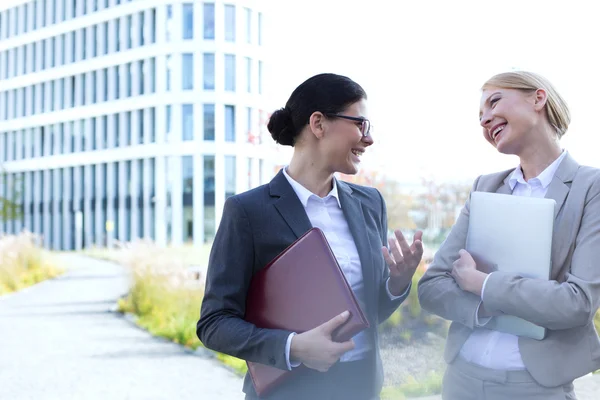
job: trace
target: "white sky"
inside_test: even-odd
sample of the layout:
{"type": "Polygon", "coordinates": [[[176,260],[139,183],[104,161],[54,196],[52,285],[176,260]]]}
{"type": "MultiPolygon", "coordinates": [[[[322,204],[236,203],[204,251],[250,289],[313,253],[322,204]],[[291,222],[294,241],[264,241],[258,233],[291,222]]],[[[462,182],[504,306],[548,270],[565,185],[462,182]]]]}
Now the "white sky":
{"type": "Polygon", "coordinates": [[[572,124],[562,143],[580,163],[600,167],[600,130],[598,125],[600,102],[600,37],[599,8],[594,1],[516,0],[490,1],[420,1],[266,0],[264,38],[270,51],[265,68],[265,89],[268,103],[273,110],[283,105],[295,87],[312,75],[323,72],[333,72],[349,76],[364,87],[369,97],[369,115],[375,128],[375,145],[370,148],[364,162],[366,168],[380,170],[403,182],[417,181],[424,176],[453,180],[470,181],[480,174],[516,166],[518,158],[498,154],[483,138],[477,119],[481,84],[494,74],[515,68],[530,70],[546,76],[566,99],[572,111],[572,124]]]}

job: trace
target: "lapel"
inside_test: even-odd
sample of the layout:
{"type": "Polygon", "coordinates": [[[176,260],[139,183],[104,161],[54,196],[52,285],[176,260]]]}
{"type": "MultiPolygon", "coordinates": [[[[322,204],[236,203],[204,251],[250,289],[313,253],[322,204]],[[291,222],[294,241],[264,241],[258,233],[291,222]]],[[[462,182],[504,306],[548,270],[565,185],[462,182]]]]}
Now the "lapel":
{"type": "Polygon", "coordinates": [[[269,183],[270,191],[270,196],[279,198],[273,203],[275,207],[291,229],[298,238],[313,227],[302,204],[281,170],[269,183]]]}
{"type": "Polygon", "coordinates": [[[552,244],[552,277],[557,278],[557,273],[564,264],[569,253],[570,245],[574,240],[573,234],[575,234],[572,223],[565,223],[570,217],[566,203],[572,182],[580,166],[568,153],[559,166],[549,186],[545,197],[556,200],[555,213],[554,228],[552,244]]]}
{"type": "MultiPolygon", "coordinates": [[[[357,248],[361,264],[366,295],[366,299],[372,299],[375,293],[375,286],[374,271],[372,255],[372,244],[370,243],[365,221],[363,207],[361,201],[353,195],[353,190],[349,185],[342,181],[336,180],[342,210],[357,248]]],[[[374,315],[372,307],[374,306],[373,302],[367,301],[367,305],[369,315],[374,315]]]]}

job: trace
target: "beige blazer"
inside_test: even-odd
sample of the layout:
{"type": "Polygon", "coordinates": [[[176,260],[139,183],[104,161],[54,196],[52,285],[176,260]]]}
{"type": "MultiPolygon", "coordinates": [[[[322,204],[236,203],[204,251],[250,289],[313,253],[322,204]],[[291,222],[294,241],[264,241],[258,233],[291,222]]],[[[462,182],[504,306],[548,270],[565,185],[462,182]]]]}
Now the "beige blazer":
{"type": "MultiPolygon", "coordinates": [[[[551,281],[524,278],[506,273],[496,272],[491,275],[486,285],[483,299],[486,309],[520,317],[548,329],[546,338],[541,341],[523,337],[519,338],[519,347],[524,364],[539,384],[549,387],[567,384],[577,378],[600,368],[600,340],[592,322],[600,303],[600,170],[579,165],[568,153],[561,163],[548,189],[546,197],[556,200],[555,223],[553,237],[551,281]]],[[[452,264],[458,257],[458,251],[465,247],[469,215],[469,201],[467,201],[451,231],[418,285],[419,300],[424,309],[452,322],[446,343],[445,360],[449,363],[454,360],[474,327],[476,310],[480,301],[478,296],[461,290],[450,274],[452,264]]],[[[472,190],[510,194],[509,177],[513,170],[477,177],[472,190]]]]}

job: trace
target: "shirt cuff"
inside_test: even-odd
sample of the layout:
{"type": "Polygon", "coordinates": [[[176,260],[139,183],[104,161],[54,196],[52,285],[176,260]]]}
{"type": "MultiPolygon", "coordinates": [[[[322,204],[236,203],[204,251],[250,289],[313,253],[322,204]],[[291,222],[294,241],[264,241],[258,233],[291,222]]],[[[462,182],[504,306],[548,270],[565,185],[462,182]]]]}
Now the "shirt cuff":
{"type": "Polygon", "coordinates": [[[412,284],[412,282],[409,284],[405,292],[400,295],[401,296],[396,296],[392,295],[389,289],[389,282],[390,278],[388,278],[386,282],[386,290],[388,295],[391,300],[396,300],[406,296],[410,291],[412,284]]]}
{"type": "Polygon", "coordinates": [[[291,333],[288,337],[286,344],[285,353],[286,362],[288,370],[292,370],[292,368],[296,368],[296,367],[300,366],[301,363],[291,363],[290,358],[290,354],[292,338],[297,334],[295,333],[291,333]]]}
{"type": "Polygon", "coordinates": [[[486,325],[492,318],[493,317],[484,317],[480,318],[479,316],[479,312],[480,308],[483,303],[481,300],[476,310],[475,317],[475,326],[478,327],[482,327],[486,325]]]}
{"type": "Polygon", "coordinates": [[[489,274],[488,274],[484,281],[484,282],[482,286],[481,297],[481,301],[483,301],[486,284],[489,278],[493,272],[489,274]]]}

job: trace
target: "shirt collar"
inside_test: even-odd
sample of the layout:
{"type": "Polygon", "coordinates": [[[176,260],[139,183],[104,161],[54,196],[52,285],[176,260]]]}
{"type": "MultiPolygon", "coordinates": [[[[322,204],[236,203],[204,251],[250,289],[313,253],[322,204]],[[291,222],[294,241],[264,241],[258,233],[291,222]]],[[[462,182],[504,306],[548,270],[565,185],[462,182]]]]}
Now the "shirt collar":
{"type": "MultiPolygon", "coordinates": [[[[303,186],[292,178],[287,172],[287,166],[283,168],[283,173],[285,177],[288,181],[304,207],[307,207],[308,201],[313,196],[318,199],[320,199],[320,197],[310,191],[303,186]]],[[[339,198],[336,180],[334,176],[333,181],[333,188],[329,193],[324,199],[324,200],[330,197],[334,197],[336,200],[339,207],[341,208],[341,204],[339,198]]]]}
{"type": "Polygon", "coordinates": [[[525,181],[522,170],[520,165],[514,170],[510,176],[509,181],[509,185],[512,191],[518,183],[528,185],[526,184],[538,183],[542,188],[546,189],[551,182],[562,160],[566,157],[567,151],[563,150],[560,156],[551,164],[545,169],[536,177],[529,180],[529,182],[525,181]]]}

